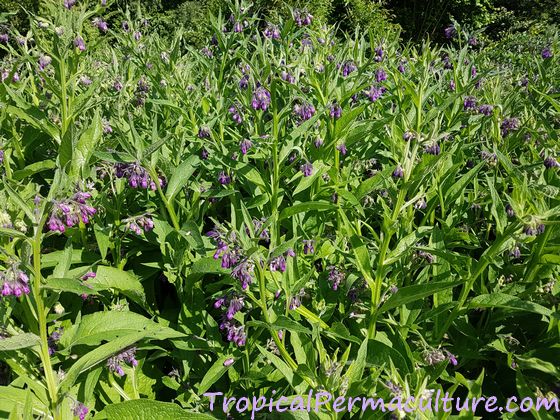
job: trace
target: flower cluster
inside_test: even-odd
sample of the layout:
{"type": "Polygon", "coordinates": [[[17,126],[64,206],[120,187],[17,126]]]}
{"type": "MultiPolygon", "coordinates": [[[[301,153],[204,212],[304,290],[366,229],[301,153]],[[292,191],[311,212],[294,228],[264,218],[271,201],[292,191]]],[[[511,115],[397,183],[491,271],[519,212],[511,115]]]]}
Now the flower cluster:
{"type": "Polygon", "coordinates": [[[336,267],[334,266],[330,266],[326,268],[329,270],[328,276],[328,280],[331,286],[331,287],[334,291],[338,290],[339,287],[341,283],[345,278],[345,274],[336,267]]]}
{"type": "Polygon", "coordinates": [[[91,193],[78,191],[72,198],[54,202],[50,217],[47,222],[47,226],[50,231],[57,231],[61,233],[65,232],[66,228],[70,228],[76,226],[80,221],[86,224],[90,222],[90,217],[96,214],[97,210],[93,207],[87,204],[87,200],[91,198],[91,193]]]}
{"type": "Polygon", "coordinates": [[[297,25],[301,27],[302,26],[306,26],[311,24],[313,17],[313,16],[306,11],[302,11],[302,10],[297,9],[293,11],[293,18],[297,25]]]}
{"type": "Polygon", "coordinates": [[[286,265],[287,263],[286,258],[289,257],[293,257],[295,256],[295,252],[290,247],[285,253],[275,257],[271,259],[269,264],[270,270],[270,271],[275,272],[273,271],[285,272],[287,267],[286,265]]]}
{"type": "Polygon", "coordinates": [[[302,288],[293,296],[292,296],[289,307],[290,310],[294,310],[301,306],[301,300],[306,294],[304,289],[302,288]]]}
{"type": "Polygon", "coordinates": [[[262,86],[257,88],[253,94],[252,105],[253,109],[266,111],[271,103],[271,96],[269,92],[262,86]]]}
{"type": "Polygon", "coordinates": [[[127,231],[131,231],[140,236],[143,232],[151,231],[154,227],[154,223],[150,216],[144,215],[145,216],[140,216],[128,221],[125,228],[127,231]]]}
{"type": "Polygon", "coordinates": [[[63,331],[63,327],[59,327],[54,331],[51,334],[47,339],[48,347],[48,351],[51,356],[58,350],[58,342],[60,339],[63,331]]]}
{"type": "Polygon", "coordinates": [[[136,350],[135,346],[122,352],[115,356],[110,357],[107,361],[107,365],[108,369],[121,377],[125,375],[125,373],[122,367],[123,363],[127,363],[134,367],[138,366],[138,362],[135,358],[136,350]]]}
{"type": "MultiPolygon", "coordinates": [[[[150,177],[149,172],[138,163],[115,163],[115,173],[118,178],[126,178],[128,181],[128,185],[133,188],[151,189],[154,192],[157,188],[156,184],[150,177]]],[[[160,176],[158,180],[161,188],[165,186],[166,182],[164,177],[160,176]]]]}
{"type": "Polygon", "coordinates": [[[140,107],[144,105],[147,97],[150,90],[150,86],[148,82],[145,77],[141,77],[138,82],[137,85],[134,98],[134,102],[136,106],[140,107]]]}
{"type": "Polygon", "coordinates": [[[226,318],[221,322],[219,326],[220,330],[225,331],[227,340],[234,343],[239,347],[245,345],[246,341],[246,336],[244,326],[239,324],[236,320],[229,320],[226,318]]]}
{"type": "Polygon", "coordinates": [[[278,26],[274,25],[270,23],[267,23],[267,25],[264,31],[263,30],[263,34],[266,38],[273,39],[280,39],[281,34],[279,29],[278,26]]]}
{"type": "Polygon", "coordinates": [[[502,122],[500,127],[502,136],[503,137],[507,136],[509,133],[518,129],[519,129],[520,122],[519,119],[515,118],[507,118],[502,121],[502,122]]]}
{"type": "Polygon", "coordinates": [[[82,403],[83,402],[75,401],[72,407],[72,412],[74,416],[79,418],[79,420],[84,420],[87,415],[89,412],[89,408],[82,403]]]}
{"type": "Polygon", "coordinates": [[[232,117],[233,121],[237,123],[237,124],[241,124],[243,121],[243,113],[241,105],[237,103],[234,103],[228,110],[232,117]]]}
{"type": "Polygon", "coordinates": [[[300,124],[304,121],[311,119],[314,115],[316,111],[314,106],[311,104],[306,102],[302,102],[304,103],[294,105],[293,109],[294,113],[298,118],[298,124],[300,124]]]}
{"type": "Polygon", "coordinates": [[[1,296],[12,296],[19,297],[30,292],[29,285],[29,278],[26,273],[19,269],[18,264],[13,263],[4,271],[0,271],[0,283],[2,283],[2,287],[1,296]]]}

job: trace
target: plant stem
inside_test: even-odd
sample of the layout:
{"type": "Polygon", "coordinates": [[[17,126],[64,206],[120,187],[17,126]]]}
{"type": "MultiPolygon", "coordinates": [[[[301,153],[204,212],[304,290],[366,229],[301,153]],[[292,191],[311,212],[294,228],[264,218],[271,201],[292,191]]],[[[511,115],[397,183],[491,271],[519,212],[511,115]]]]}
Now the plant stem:
{"type": "Polygon", "coordinates": [[[43,223],[40,223],[36,230],[33,242],[33,258],[34,276],[33,293],[37,308],[37,317],[39,325],[40,343],[40,356],[44,372],[51,405],[51,409],[55,420],[61,418],[58,408],[58,403],[57,386],[50,358],[48,342],[48,338],[46,314],[41,288],[42,277],[41,272],[41,232],[43,223]]]}

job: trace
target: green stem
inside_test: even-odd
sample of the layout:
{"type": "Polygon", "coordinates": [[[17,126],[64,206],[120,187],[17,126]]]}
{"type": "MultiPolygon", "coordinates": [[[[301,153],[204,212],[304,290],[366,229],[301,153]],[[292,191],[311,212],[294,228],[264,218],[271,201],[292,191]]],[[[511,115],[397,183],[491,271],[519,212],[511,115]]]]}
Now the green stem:
{"type": "Polygon", "coordinates": [[[46,318],[47,314],[45,308],[41,288],[42,277],[41,272],[41,235],[43,221],[37,226],[33,242],[33,258],[34,276],[33,293],[37,308],[37,317],[39,325],[40,345],[40,356],[45,376],[52,412],[55,420],[60,419],[61,417],[58,407],[57,385],[49,354],[47,320],[46,318]]]}

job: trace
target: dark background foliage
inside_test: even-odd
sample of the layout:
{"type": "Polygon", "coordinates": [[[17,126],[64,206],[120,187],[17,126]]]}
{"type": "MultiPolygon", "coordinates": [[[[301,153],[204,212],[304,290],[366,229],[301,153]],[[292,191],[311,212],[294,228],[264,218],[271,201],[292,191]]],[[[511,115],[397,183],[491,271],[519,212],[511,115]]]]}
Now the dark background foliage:
{"type": "MultiPolygon", "coordinates": [[[[324,22],[338,24],[343,31],[352,32],[357,28],[371,28],[390,30],[400,27],[404,38],[414,41],[419,41],[427,37],[440,42],[443,38],[443,30],[452,19],[473,29],[485,28],[484,36],[492,40],[500,39],[510,33],[529,31],[538,32],[546,25],[560,23],[560,3],[556,0],[364,0],[316,0],[312,2],[300,0],[254,0],[254,7],[263,15],[272,19],[276,16],[289,14],[289,7],[307,8],[317,19],[324,22]]],[[[139,3],[144,12],[151,15],[154,26],[162,33],[169,33],[180,24],[185,24],[188,39],[191,44],[199,46],[207,39],[208,33],[206,22],[208,13],[216,14],[228,4],[227,0],[152,0],[148,1],[126,0],[117,0],[116,6],[136,9],[139,3]]],[[[26,30],[27,20],[24,10],[35,12],[41,7],[41,2],[50,0],[3,0],[0,4],[0,15],[10,13],[0,19],[0,25],[9,23],[22,31],[26,30]]]]}

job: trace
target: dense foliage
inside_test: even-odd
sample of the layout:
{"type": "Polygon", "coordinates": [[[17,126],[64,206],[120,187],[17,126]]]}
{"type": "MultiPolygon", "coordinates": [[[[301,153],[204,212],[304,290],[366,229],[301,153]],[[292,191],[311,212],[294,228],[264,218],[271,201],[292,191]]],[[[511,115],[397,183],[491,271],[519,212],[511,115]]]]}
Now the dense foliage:
{"type": "MultiPolygon", "coordinates": [[[[1,66],[0,103],[0,357],[1,363],[0,414],[14,418],[211,418],[205,391],[219,391],[231,396],[305,395],[310,388],[346,395],[421,396],[442,389],[456,396],[558,396],[560,232],[559,178],[560,80],[558,37],[553,32],[515,44],[520,50],[495,51],[458,25],[446,27],[444,45],[402,46],[396,33],[371,30],[342,38],[303,9],[295,9],[272,24],[258,18],[247,4],[218,12],[205,26],[213,36],[201,50],[186,47],[184,30],[178,27],[170,42],[159,36],[148,19],[106,3],[68,0],[46,4],[26,35],[13,29],[0,31],[0,48],[7,54],[1,66]]],[[[309,413],[309,418],[350,418],[349,413],[309,413]]],[[[533,412],[534,418],[554,418],[551,414],[533,412]]],[[[369,412],[360,418],[381,418],[379,412],[369,412]]],[[[285,412],[280,418],[308,418],[285,412]]]]}

